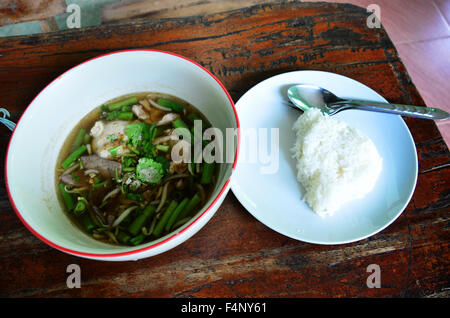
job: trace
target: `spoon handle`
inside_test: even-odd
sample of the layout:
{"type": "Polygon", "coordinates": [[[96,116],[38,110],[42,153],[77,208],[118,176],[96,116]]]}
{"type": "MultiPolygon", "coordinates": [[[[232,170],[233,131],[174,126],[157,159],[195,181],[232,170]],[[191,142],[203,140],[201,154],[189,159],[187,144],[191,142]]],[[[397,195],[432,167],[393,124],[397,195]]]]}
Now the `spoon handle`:
{"type": "Polygon", "coordinates": [[[328,107],[336,111],[339,111],[345,109],[356,109],[380,112],[389,113],[412,117],[416,117],[424,119],[440,120],[449,118],[450,114],[440,109],[422,106],[417,106],[397,104],[383,103],[369,101],[357,100],[345,100],[329,104],[328,103],[328,107]]]}

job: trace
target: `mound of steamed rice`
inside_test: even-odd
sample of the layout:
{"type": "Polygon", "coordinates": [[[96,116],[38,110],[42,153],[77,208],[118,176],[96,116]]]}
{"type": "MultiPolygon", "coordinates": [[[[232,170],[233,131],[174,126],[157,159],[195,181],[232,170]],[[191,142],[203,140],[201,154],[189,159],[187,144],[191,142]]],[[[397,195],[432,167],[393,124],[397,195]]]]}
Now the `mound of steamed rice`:
{"type": "Polygon", "coordinates": [[[295,145],[292,150],[294,156],[297,160],[297,179],[305,188],[304,200],[315,212],[321,216],[331,215],[341,207],[346,202],[363,197],[373,188],[382,169],[382,159],[372,141],[358,130],[350,127],[345,123],[323,114],[317,108],[312,108],[299,116],[293,127],[297,137],[295,145]]]}

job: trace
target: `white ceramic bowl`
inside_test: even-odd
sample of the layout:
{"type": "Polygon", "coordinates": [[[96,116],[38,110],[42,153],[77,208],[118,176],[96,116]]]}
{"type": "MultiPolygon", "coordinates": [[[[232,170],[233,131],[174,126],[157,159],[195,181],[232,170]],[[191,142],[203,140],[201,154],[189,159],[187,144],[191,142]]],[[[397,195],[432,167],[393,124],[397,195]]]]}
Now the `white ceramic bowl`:
{"type": "Polygon", "coordinates": [[[183,99],[197,107],[209,120],[213,126],[221,129],[232,128],[239,129],[239,123],[233,102],[226,89],[213,75],[200,65],[179,55],[155,50],[129,50],[107,54],[87,61],[67,71],[57,78],[38,94],[22,115],[12,135],[8,149],[5,169],[6,183],[11,203],[20,219],[32,233],[49,245],[64,252],[86,258],[111,261],[134,260],[162,253],[180,244],[196,233],[213,216],[225,197],[229,189],[229,180],[237,159],[239,130],[234,150],[234,162],[222,164],[216,186],[210,199],[194,218],[181,228],[155,241],[135,247],[116,246],[97,241],[81,231],[72,223],[63,211],[57,196],[55,170],[58,154],[67,136],[79,121],[94,108],[115,97],[135,92],[154,91],[170,94],[183,99]]]}

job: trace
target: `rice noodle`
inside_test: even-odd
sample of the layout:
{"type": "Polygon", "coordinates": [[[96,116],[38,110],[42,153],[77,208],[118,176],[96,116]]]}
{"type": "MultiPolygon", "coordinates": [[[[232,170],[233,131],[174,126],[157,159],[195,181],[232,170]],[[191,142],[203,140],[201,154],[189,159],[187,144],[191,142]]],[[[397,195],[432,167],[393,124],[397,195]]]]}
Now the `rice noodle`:
{"type": "Polygon", "coordinates": [[[128,208],[124,211],[120,215],[114,222],[112,225],[112,227],[115,227],[119,225],[131,212],[139,207],[140,206],[133,206],[128,208]]]}
{"type": "Polygon", "coordinates": [[[117,187],[117,188],[111,191],[107,194],[105,196],[102,201],[103,202],[104,202],[109,198],[115,195],[120,192],[121,188],[120,190],[120,187],[117,187]]]}

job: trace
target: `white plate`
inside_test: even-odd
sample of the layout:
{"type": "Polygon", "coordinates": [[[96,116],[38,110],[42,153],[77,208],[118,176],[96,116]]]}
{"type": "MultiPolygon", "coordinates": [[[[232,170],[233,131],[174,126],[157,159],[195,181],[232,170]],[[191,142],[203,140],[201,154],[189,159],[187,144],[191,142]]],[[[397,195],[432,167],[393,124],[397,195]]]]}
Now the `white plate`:
{"type": "MultiPolygon", "coordinates": [[[[296,71],[275,76],[264,81],[255,86],[239,99],[236,106],[241,126],[241,147],[237,166],[231,181],[231,188],[238,199],[249,212],[262,223],[274,230],[289,237],[306,242],[321,244],[339,244],[353,242],[370,236],[382,230],[394,221],[402,212],[411,198],[416,185],[418,166],[415,144],[405,123],[400,116],[373,112],[348,110],[339,113],[333,116],[360,130],[373,141],[383,159],[383,169],[373,190],[363,198],[344,205],[330,217],[322,218],[311,210],[309,206],[302,200],[303,189],[296,179],[296,162],[290,153],[295,141],[295,134],[292,129],[293,124],[301,113],[283,104],[287,88],[295,84],[314,84],[325,88],[341,97],[355,98],[386,102],[384,98],[368,87],[354,80],[337,74],[315,71],[296,71]],[[267,174],[270,165],[261,156],[253,163],[247,154],[253,143],[246,133],[256,128],[279,128],[279,163],[277,173],[267,174]]],[[[259,146],[268,147],[270,154],[270,138],[259,146]]],[[[261,134],[257,136],[261,140],[261,134]]]]}

